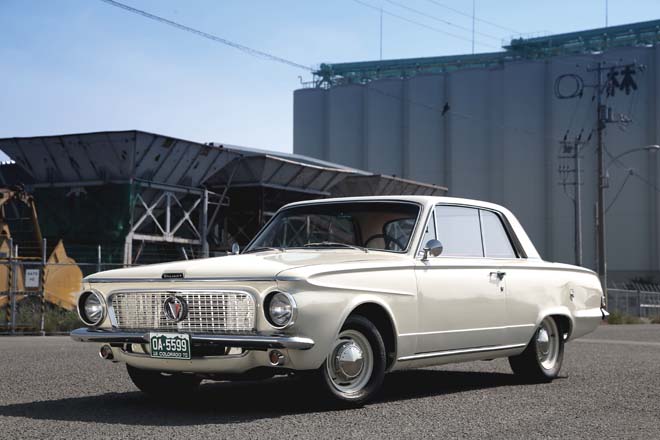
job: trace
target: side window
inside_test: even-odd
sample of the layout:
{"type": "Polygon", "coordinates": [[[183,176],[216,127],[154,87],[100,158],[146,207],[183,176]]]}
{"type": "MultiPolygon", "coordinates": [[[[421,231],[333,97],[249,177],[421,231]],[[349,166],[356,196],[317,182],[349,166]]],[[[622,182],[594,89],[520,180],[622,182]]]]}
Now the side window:
{"type": "Polygon", "coordinates": [[[486,257],[495,258],[516,258],[515,252],[501,220],[498,215],[492,212],[481,210],[481,218],[483,231],[484,247],[486,257]]]}
{"type": "Polygon", "coordinates": [[[421,241],[421,245],[419,249],[419,255],[422,255],[424,247],[425,247],[428,241],[432,239],[436,239],[435,215],[432,211],[428,221],[423,235],[421,241]]]}
{"type": "Polygon", "coordinates": [[[437,206],[435,210],[436,215],[437,231],[438,239],[442,242],[444,250],[441,256],[480,257],[484,256],[482,244],[479,212],[476,208],[471,208],[455,206],[437,206]]]}

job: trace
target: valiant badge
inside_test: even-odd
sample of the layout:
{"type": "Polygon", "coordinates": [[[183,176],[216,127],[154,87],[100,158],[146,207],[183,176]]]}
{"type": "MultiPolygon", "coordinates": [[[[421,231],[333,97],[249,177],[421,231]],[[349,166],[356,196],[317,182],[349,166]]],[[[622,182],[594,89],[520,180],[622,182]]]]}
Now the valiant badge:
{"type": "Polygon", "coordinates": [[[163,306],[164,313],[167,320],[175,322],[179,322],[183,320],[187,317],[188,313],[188,306],[186,302],[183,298],[179,296],[174,295],[169,297],[164,301],[163,306]]]}

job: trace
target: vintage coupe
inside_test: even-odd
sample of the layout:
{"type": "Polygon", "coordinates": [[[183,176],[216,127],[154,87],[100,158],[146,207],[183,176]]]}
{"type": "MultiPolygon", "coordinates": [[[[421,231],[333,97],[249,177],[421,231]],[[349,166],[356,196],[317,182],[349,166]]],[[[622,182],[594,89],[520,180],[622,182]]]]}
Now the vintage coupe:
{"type": "Polygon", "coordinates": [[[491,203],[447,197],[390,196],[316,200],[290,204],[280,209],[241,254],[107,271],[86,277],[78,303],[80,317],[87,327],[72,331],[73,340],[100,343],[101,358],[126,363],[129,375],[138,388],[149,394],[170,396],[194,390],[203,379],[224,380],[294,374],[309,376],[336,400],[360,405],[375,395],[388,371],[448,363],[508,357],[513,371],[527,380],[548,381],[558,376],[566,342],[592,332],[606,314],[599,278],[586,268],[543,261],[517,219],[505,208],[491,203]]]}

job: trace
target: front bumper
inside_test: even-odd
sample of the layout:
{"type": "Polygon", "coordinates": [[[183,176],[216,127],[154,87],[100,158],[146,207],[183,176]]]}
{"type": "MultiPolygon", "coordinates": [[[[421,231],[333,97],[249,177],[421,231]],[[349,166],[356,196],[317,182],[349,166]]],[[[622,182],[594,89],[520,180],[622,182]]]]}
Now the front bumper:
{"type": "MultiPolygon", "coordinates": [[[[216,346],[221,345],[242,348],[249,350],[266,350],[276,348],[298,350],[308,350],[314,346],[314,342],[311,338],[278,334],[252,333],[248,334],[190,334],[191,342],[198,346],[216,346]]],[[[74,341],[116,344],[143,344],[149,342],[149,331],[125,331],[113,329],[102,329],[80,328],[71,332],[70,336],[74,341]]]]}

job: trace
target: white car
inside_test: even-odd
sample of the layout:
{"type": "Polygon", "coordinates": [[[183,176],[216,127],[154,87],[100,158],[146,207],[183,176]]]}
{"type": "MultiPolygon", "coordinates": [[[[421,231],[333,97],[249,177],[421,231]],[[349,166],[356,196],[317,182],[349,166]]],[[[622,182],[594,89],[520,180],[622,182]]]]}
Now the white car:
{"type": "Polygon", "coordinates": [[[76,341],[101,343],[100,354],[102,358],[126,363],[130,377],[139,389],[153,395],[192,392],[203,379],[224,380],[291,374],[310,376],[331,396],[344,403],[360,404],[375,396],[387,371],[467,361],[508,357],[513,371],[527,380],[548,381],[558,376],[566,342],[592,332],[606,315],[600,281],[590,269],[543,261],[516,218],[505,208],[490,203],[446,197],[392,196],[330,199],[293,203],[281,208],[241,254],[107,271],[86,277],[78,303],[80,317],[87,327],[71,332],[76,341]]]}

